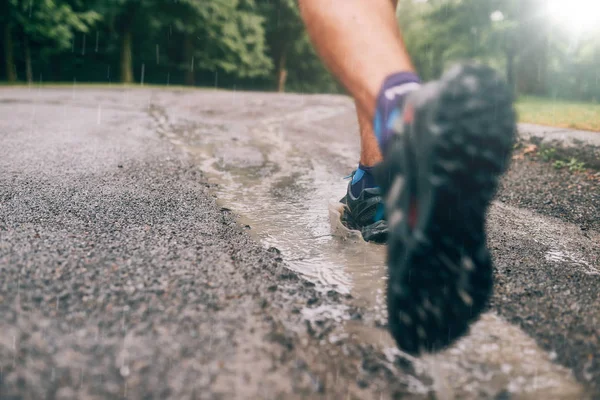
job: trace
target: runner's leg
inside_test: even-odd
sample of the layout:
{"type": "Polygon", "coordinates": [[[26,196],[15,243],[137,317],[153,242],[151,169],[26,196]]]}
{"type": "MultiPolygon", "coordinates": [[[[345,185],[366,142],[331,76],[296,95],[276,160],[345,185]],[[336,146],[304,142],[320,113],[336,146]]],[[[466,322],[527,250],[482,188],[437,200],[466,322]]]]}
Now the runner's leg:
{"type": "Polygon", "coordinates": [[[360,138],[360,165],[371,167],[382,161],[382,157],[376,137],[373,131],[373,119],[364,111],[360,107],[356,102],[356,108],[360,138]]]}
{"type": "Polygon", "coordinates": [[[373,167],[361,166],[354,174],[345,199],[349,225],[358,222],[364,236],[381,231],[381,196],[385,197],[385,211],[387,215],[388,258],[387,305],[390,331],[401,349],[414,354],[444,348],[468,331],[470,325],[484,309],[491,294],[493,280],[491,258],[486,245],[485,216],[496,189],[499,177],[505,169],[509,158],[516,129],[510,89],[490,68],[473,64],[459,66],[447,72],[440,80],[421,87],[419,79],[414,72],[396,23],[393,5],[389,0],[300,0],[301,9],[309,33],[322,59],[355,99],[358,105],[363,149],[360,156],[369,163],[377,160],[365,121],[373,119],[373,130],[384,160],[373,167]],[[365,188],[366,176],[381,187],[365,188]]]}
{"type": "Polygon", "coordinates": [[[364,111],[368,119],[372,120],[375,114],[376,100],[385,78],[400,71],[415,71],[402,40],[395,14],[395,6],[391,0],[299,0],[300,7],[306,27],[316,49],[328,67],[347,89],[364,111]]]}
{"type": "MultiPolygon", "coordinates": [[[[368,114],[368,112],[362,110],[357,101],[356,103],[356,109],[359,128],[361,148],[360,159],[360,164],[369,167],[371,167],[382,161],[382,157],[373,129],[373,116],[368,114]]],[[[398,0],[392,0],[391,3],[395,18],[395,11],[397,8],[398,0]]]]}
{"type": "Polygon", "coordinates": [[[361,162],[353,174],[346,195],[342,200],[346,205],[342,221],[348,228],[360,230],[366,241],[384,242],[387,237],[387,228],[381,194],[370,169],[382,160],[379,139],[374,135],[373,126],[376,98],[386,84],[395,90],[402,86],[402,94],[398,95],[394,92],[390,101],[395,107],[408,92],[404,90],[409,83],[412,91],[419,82],[403,43],[397,23],[395,10],[396,2],[391,0],[300,0],[300,7],[309,33],[317,50],[329,68],[346,87],[357,103],[357,111],[360,128],[361,146],[361,162]]]}

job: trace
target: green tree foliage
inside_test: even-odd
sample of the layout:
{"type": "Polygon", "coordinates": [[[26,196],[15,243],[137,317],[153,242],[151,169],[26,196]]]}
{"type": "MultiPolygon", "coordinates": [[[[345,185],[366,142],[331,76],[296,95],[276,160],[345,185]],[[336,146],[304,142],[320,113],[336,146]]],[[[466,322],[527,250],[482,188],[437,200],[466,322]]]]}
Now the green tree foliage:
{"type": "Polygon", "coordinates": [[[421,75],[427,80],[437,78],[449,64],[466,59],[474,59],[491,64],[497,68],[505,67],[506,60],[502,59],[511,51],[512,39],[515,23],[507,18],[512,12],[510,0],[440,0],[417,3],[409,1],[402,2],[399,9],[399,18],[408,48],[421,75]]]}
{"type": "Polygon", "coordinates": [[[194,69],[213,71],[220,71],[239,78],[254,78],[268,75],[272,68],[272,63],[266,54],[266,47],[264,23],[264,17],[259,14],[257,5],[251,0],[181,0],[164,8],[165,16],[158,23],[172,30],[181,37],[183,44],[183,52],[180,67],[188,71],[186,83],[194,84],[194,69]]]}
{"type": "MultiPolygon", "coordinates": [[[[1,47],[4,61],[4,79],[12,81],[17,78],[16,71],[23,71],[30,81],[35,72],[55,80],[115,81],[115,75],[123,82],[151,82],[268,90],[312,92],[340,92],[340,87],[323,66],[309,41],[301,20],[296,0],[0,0],[1,47]]],[[[600,30],[577,35],[564,29],[546,13],[547,0],[401,0],[398,15],[404,38],[419,73],[426,80],[435,79],[454,62],[475,58],[491,65],[503,72],[518,93],[584,100],[600,100],[600,30]]]]}
{"type": "Polygon", "coordinates": [[[548,72],[547,80],[552,83],[548,88],[547,94],[554,98],[563,98],[571,100],[600,101],[600,27],[591,31],[581,35],[573,36],[563,30],[555,29],[551,31],[549,43],[547,64],[548,72]]]}
{"type": "Polygon", "coordinates": [[[214,74],[220,73],[226,76],[245,79],[266,76],[272,68],[272,63],[266,54],[264,19],[258,12],[257,7],[253,0],[105,0],[97,2],[95,7],[105,16],[106,29],[113,39],[118,38],[120,81],[127,83],[135,81],[134,73],[138,67],[151,66],[150,59],[163,55],[163,65],[184,74],[184,82],[191,85],[196,83],[196,76],[210,71],[214,74]]]}
{"type": "Polygon", "coordinates": [[[43,0],[32,1],[16,0],[4,0],[4,5],[2,21],[4,25],[4,53],[8,80],[17,79],[14,70],[14,34],[19,38],[24,53],[26,76],[28,82],[33,81],[32,60],[32,52],[36,52],[40,55],[44,56],[70,48],[75,32],[87,32],[92,24],[99,19],[100,15],[93,11],[77,11],[81,4],[77,1],[43,0]]]}
{"type": "Polygon", "coordinates": [[[272,79],[278,91],[284,91],[286,87],[294,91],[307,92],[339,92],[340,88],[321,62],[315,52],[305,31],[296,0],[261,0],[260,5],[260,13],[266,17],[266,37],[269,50],[268,54],[275,64],[275,73],[272,79]]]}
{"type": "Polygon", "coordinates": [[[132,83],[134,80],[134,58],[133,54],[134,36],[134,32],[147,31],[153,27],[149,20],[156,2],[153,0],[99,0],[94,3],[95,8],[103,15],[111,33],[116,34],[119,42],[119,70],[121,83],[132,83]]]}
{"type": "Polygon", "coordinates": [[[523,94],[546,95],[548,90],[547,84],[549,36],[550,28],[548,19],[545,13],[545,8],[546,0],[522,0],[518,2],[516,17],[518,23],[517,36],[519,47],[518,54],[519,58],[517,66],[516,79],[518,92],[523,94]]]}
{"type": "Polygon", "coordinates": [[[583,36],[575,37],[551,20],[547,12],[545,0],[446,0],[408,1],[400,2],[398,17],[407,46],[419,72],[426,80],[437,78],[450,64],[467,59],[476,59],[487,63],[504,72],[507,79],[514,87],[519,95],[551,95],[555,97],[586,100],[600,99],[599,73],[600,65],[600,31],[590,32],[583,36]]]}
{"type": "Polygon", "coordinates": [[[275,77],[278,91],[284,91],[288,73],[287,68],[287,64],[290,52],[295,50],[294,48],[296,44],[302,37],[304,28],[300,17],[298,8],[294,0],[271,0],[262,2],[260,8],[261,12],[266,18],[266,36],[271,58],[274,60],[276,71],[275,77]]]}

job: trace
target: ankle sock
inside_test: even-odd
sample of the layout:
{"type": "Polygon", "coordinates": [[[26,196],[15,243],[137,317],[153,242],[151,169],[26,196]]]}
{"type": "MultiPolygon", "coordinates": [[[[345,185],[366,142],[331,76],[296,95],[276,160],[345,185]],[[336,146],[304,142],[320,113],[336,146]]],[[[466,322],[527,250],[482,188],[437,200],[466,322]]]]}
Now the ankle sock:
{"type": "Polygon", "coordinates": [[[419,88],[421,82],[419,78],[415,73],[409,72],[400,72],[388,76],[384,81],[381,89],[377,98],[376,113],[374,121],[374,129],[379,145],[381,151],[385,154],[386,147],[393,134],[393,125],[397,118],[401,117],[403,104],[407,95],[411,92],[419,88]]]}
{"type": "Polygon", "coordinates": [[[363,190],[366,189],[377,187],[375,180],[371,173],[372,167],[368,167],[363,165],[359,163],[359,165],[356,171],[353,176],[351,184],[351,192],[354,197],[358,197],[363,190]]]}

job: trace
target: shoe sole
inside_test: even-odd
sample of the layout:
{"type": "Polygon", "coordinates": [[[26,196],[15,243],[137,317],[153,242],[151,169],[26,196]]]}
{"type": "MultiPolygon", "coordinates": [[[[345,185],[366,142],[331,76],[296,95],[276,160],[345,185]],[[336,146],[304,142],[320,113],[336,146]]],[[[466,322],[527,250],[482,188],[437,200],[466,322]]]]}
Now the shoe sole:
{"type": "Polygon", "coordinates": [[[498,180],[506,168],[513,145],[516,128],[511,92],[491,68],[477,65],[467,65],[453,68],[438,83],[424,87],[407,98],[404,117],[409,113],[415,116],[413,123],[403,123],[403,132],[392,139],[383,164],[378,173],[385,196],[389,230],[388,245],[389,279],[387,289],[389,328],[400,349],[410,354],[439,351],[467,333],[470,324],[476,320],[487,305],[493,286],[492,261],[486,246],[485,221],[487,209],[496,191],[498,180]],[[412,204],[416,204],[417,218],[411,228],[409,218],[412,204]]]}

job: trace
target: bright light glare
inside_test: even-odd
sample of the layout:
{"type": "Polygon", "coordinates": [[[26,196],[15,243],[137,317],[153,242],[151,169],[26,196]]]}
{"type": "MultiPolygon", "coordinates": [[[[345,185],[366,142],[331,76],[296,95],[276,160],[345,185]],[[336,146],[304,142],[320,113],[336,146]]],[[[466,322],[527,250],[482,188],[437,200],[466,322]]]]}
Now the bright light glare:
{"type": "Polygon", "coordinates": [[[491,21],[496,22],[500,22],[504,20],[504,15],[501,11],[497,10],[490,14],[490,17],[491,21]]]}
{"type": "Polygon", "coordinates": [[[590,30],[600,25],[600,0],[547,0],[548,12],[550,16],[555,22],[564,26],[575,33],[579,33],[590,30]]]}

